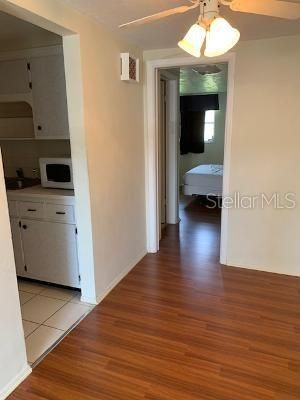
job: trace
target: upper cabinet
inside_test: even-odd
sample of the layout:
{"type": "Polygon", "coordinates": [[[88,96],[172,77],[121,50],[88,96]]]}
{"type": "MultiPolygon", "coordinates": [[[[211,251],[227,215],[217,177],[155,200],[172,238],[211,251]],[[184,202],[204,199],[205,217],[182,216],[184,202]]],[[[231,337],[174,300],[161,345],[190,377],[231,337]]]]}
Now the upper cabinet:
{"type": "Polygon", "coordinates": [[[31,105],[26,102],[19,102],[15,101],[11,102],[1,102],[0,98],[0,139],[13,139],[17,138],[22,139],[33,139],[34,135],[33,114],[31,105]]]}
{"type": "MultiPolygon", "coordinates": [[[[21,55],[15,55],[15,59],[3,58],[0,61],[0,139],[3,140],[45,139],[49,140],[65,139],[69,139],[69,130],[64,59],[61,47],[49,47],[47,48],[24,51],[21,55]]],[[[10,53],[6,57],[11,57],[10,53]]]]}
{"type": "Polygon", "coordinates": [[[31,91],[30,86],[30,79],[28,69],[28,65],[27,60],[24,58],[15,60],[3,61],[0,62],[0,95],[10,95],[23,94],[27,93],[31,91]]]}
{"type": "Polygon", "coordinates": [[[32,89],[33,111],[35,130],[35,135],[37,139],[69,139],[69,129],[66,90],[65,72],[63,55],[50,55],[52,56],[35,57],[30,59],[30,68],[32,84],[32,89]]]}

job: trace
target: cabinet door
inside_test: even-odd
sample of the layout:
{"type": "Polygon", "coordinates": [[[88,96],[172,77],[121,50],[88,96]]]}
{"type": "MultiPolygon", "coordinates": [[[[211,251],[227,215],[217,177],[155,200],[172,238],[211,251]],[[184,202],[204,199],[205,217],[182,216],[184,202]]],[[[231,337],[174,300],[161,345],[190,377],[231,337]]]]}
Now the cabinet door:
{"type": "Polygon", "coordinates": [[[69,138],[69,131],[66,88],[64,62],[63,55],[54,55],[41,57],[32,58],[30,62],[31,66],[33,108],[35,128],[35,134],[38,139],[65,139],[69,138]]]}
{"type": "Polygon", "coordinates": [[[79,275],[75,226],[66,224],[37,221],[22,219],[22,228],[21,230],[25,261],[27,268],[28,277],[48,282],[74,287],[79,287],[79,275]]]}
{"type": "Polygon", "coordinates": [[[20,60],[0,61],[0,95],[23,94],[27,93],[31,91],[30,87],[28,66],[26,59],[18,59],[20,60]]]}
{"type": "Polygon", "coordinates": [[[21,230],[19,224],[19,218],[10,218],[12,237],[14,252],[15,261],[16,267],[16,271],[18,276],[27,276],[25,269],[25,264],[22,245],[21,234],[21,230]]]}

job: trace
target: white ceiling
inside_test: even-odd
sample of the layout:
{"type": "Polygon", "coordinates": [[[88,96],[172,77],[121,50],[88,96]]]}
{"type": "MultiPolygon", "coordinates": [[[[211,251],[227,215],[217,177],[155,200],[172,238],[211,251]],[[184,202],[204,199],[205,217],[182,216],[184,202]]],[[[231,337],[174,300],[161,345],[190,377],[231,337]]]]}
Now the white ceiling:
{"type": "MultiPolygon", "coordinates": [[[[120,31],[117,25],[170,8],[176,7],[180,5],[191,4],[187,1],[181,0],[59,0],[73,6],[83,13],[95,18],[110,30],[115,31],[126,40],[144,49],[170,48],[175,47],[192,23],[197,20],[198,9],[183,15],[173,16],[151,24],[137,27],[133,27],[120,31]]],[[[222,6],[221,13],[236,27],[241,31],[242,40],[266,38],[290,35],[300,34],[300,21],[291,21],[268,17],[245,14],[230,11],[228,7],[222,6]]],[[[300,3],[300,0],[288,0],[292,2],[300,3]]]]}
{"type": "Polygon", "coordinates": [[[227,91],[228,65],[224,63],[222,64],[216,64],[221,71],[217,74],[201,75],[196,72],[197,66],[182,68],[180,70],[180,95],[203,94],[221,93],[227,91]]]}

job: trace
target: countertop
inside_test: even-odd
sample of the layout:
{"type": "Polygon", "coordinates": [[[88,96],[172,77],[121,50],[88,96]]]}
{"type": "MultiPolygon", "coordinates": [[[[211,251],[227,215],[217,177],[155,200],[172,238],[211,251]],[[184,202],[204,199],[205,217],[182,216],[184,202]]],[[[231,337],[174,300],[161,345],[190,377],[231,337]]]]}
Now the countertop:
{"type": "Polygon", "coordinates": [[[15,199],[27,197],[33,198],[35,197],[40,198],[44,198],[59,199],[70,198],[68,199],[74,198],[74,190],[67,190],[59,189],[45,188],[40,185],[36,185],[38,186],[34,186],[22,189],[14,190],[7,190],[7,195],[8,199],[15,199]]]}

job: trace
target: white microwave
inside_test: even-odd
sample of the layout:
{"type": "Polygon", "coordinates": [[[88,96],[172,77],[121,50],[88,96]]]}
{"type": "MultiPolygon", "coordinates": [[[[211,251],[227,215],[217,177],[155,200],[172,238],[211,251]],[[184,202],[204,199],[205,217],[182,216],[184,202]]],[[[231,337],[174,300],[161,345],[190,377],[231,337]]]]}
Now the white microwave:
{"type": "Polygon", "coordinates": [[[48,188],[70,189],[74,189],[73,177],[72,164],[71,158],[40,158],[40,163],[41,183],[43,187],[48,188]]]}

